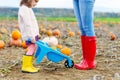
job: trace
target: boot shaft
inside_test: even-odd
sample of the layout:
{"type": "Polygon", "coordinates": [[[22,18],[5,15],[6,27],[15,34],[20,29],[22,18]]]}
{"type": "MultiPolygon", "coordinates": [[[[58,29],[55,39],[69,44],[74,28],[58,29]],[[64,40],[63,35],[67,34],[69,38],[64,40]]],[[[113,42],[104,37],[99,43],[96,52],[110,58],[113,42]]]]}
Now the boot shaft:
{"type": "Polygon", "coordinates": [[[33,68],[33,63],[32,65],[33,57],[34,56],[29,56],[25,55],[23,56],[22,65],[22,72],[29,73],[34,73],[38,72],[38,69],[33,68]]]}
{"type": "Polygon", "coordinates": [[[29,56],[25,55],[23,56],[22,65],[28,66],[27,65],[33,64],[32,63],[33,56],[29,56]]]}
{"type": "Polygon", "coordinates": [[[86,43],[85,45],[86,36],[81,36],[81,41],[82,53],[83,59],[85,59],[85,49],[86,43]]]}
{"type": "Polygon", "coordinates": [[[90,62],[94,61],[96,54],[96,37],[94,36],[90,37],[86,37],[86,56],[87,54],[86,58],[89,63],[90,60],[90,62]]]}

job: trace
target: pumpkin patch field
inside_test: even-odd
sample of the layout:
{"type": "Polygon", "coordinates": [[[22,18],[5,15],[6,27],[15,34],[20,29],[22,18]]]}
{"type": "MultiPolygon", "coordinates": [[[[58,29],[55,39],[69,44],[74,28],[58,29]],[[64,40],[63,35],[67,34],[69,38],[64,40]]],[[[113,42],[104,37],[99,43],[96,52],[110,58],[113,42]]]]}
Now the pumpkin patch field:
{"type": "MultiPolygon", "coordinates": [[[[120,22],[112,22],[98,21],[94,21],[95,33],[96,33],[97,41],[97,48],[95,62],[96,60],[97,65],[96,69],[90,70],[78,70],[73,67],[74,68],[66,68],[64,65],[65,60],[62,61],[58,63],[56,63],[49,61],[46,56],[44,58],[40,64],[36,64],[35,61],[35,57],[34,60],[34,66],[39,67],[40,71],[37,73],[32,74],[28,73],[22,73],[21,70],[22,56],[26,53],[27,49],[27,45],[25,43],[21,38],[21,34],[19,30],[19,26],[17,20],[0,20],[0,80],[120,80],[120,22]]],[[[41,40],[45,38],[46,37],[54,36],[58,39],[58,43],[55,47],[59,49],[60,49],[61,53],[62,53],[67,56],[70,56],[74,63],[79,63],[82,59],[81,43],[80,36],[81,34],[78,27],[77,22],[57,21],[38,20],[39,25],[40,37],[41,40]]]]}

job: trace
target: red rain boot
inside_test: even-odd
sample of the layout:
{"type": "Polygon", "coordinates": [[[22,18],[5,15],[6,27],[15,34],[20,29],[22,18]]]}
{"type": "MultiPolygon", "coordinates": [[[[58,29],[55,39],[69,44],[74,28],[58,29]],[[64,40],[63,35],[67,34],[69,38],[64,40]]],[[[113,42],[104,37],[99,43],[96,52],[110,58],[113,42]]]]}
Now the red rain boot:
{"type": "Polygon", "coordinates": [[[84,59],[82,64],[76,65],[75,64],[75,68],[82,70],[86,70],[95,68],[96,66],[94,61],[96,53],[96,37],[86,37],[85,42],[86,46],[85,47],[85,54],[83,54],[85,57],[85,59],[84,59]]]}
{"type": "Polygon", "coordinates": [[[78,64],[75,64],[74,67],[78,69],[79,69],[80,66],[81,68],[84,67],[82,68],[86,67],[86,63],[85,56],[86,56],[85,51],[85,45],[86,47],[85,42],[86,36],[81,36],[81,39],[82,51],[83,60],[78,64]]]}
{"type": "Polygon", "coordinates": [[[91,69],[96,68],[95,60],[96,52],[96,37],[94,36],[90,37],[86,37],[86,42],[87,46],[86,47],[86,54],[87,52],[86,60],[88,65],[88,69],[91,69]]]}

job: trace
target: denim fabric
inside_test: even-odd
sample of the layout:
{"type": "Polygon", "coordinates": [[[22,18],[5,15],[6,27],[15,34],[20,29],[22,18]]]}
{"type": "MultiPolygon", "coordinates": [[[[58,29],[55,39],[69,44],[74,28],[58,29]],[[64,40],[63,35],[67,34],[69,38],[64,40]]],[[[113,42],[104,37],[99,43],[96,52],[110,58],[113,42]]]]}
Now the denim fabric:
{"type": "Polygon", "coordinates": [[[83,35],[90,36],[95,36],[94,28],[93,21],[93,9],[95,0],[73,0],[74,10],[75,15],[77,19],[79,28],[83,37],[83,35]]]}

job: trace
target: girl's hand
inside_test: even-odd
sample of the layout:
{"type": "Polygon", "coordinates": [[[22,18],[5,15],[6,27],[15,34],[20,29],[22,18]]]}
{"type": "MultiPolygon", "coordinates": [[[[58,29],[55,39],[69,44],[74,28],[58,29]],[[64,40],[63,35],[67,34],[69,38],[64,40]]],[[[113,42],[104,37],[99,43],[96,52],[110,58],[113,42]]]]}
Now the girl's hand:
{"type": "Polygon", "coordinates": [[[39,33],[38,38],[41,39],[41,35],[39,33]]]}
{"type": "Polygon", "coordinates": [[[40,34],[36,36],[35,35],[35,39],[37,42],[40,38],[41,40],[41,35],[40,34]]]}
{"type": "Polygon", "coordinates": [[[31,42],[34,43],[37,41],[34,39],[32,39],[31,42]]]}

